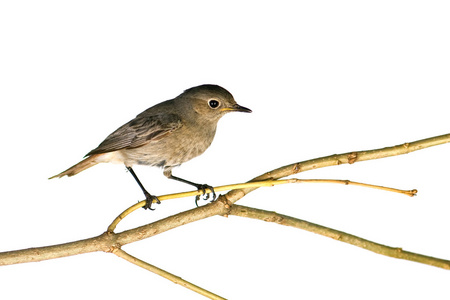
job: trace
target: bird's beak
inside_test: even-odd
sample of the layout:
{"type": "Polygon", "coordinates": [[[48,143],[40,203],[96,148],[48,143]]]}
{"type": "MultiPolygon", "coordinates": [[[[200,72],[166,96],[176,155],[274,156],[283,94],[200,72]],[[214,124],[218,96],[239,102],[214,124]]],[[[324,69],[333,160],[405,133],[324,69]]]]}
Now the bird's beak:
{"type": "Polygon", "coordinates": [[[245,107],[241,106],[237,104],[236,104],[231,107],[222,108],[222,111],[232,112],[230,111],[242,112],[251,113],[252,111],[252,110],[245,107]]]}

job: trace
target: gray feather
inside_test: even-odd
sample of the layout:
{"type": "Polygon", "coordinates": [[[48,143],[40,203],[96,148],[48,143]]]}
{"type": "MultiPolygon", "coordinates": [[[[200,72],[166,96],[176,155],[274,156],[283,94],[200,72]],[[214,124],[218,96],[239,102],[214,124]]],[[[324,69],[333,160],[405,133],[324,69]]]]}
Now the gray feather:
{"type": "Polygon", "coordinates": [[[181,118],[175,114],[162,113],[149,116],[142,114],[139,115],[134,119],[118,128],[117,130],[112,133],[96,148],[88,153],[86,157],[94,154],[105,153],[124,149],[140,147],[151,141],[154,141],[162,138],[182,126],[181,118]]]}

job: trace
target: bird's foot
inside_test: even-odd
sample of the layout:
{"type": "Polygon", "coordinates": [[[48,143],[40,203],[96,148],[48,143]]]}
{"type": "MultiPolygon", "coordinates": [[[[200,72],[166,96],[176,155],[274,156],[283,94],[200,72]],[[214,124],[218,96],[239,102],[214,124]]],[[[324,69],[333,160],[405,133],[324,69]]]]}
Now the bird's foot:
{"type": "MultiPolygon", "coordinates": [[[[199,191],[202,191],[202,196],[205,201],[209,199],[210,198],[210,194],[212,194],[212,198],[211,202],[215,201],[216,199],[216,194],[214,189],[212,186],[205,184],[200,184],[196,186],[199,191]],[[206,190],[208,189],[211,191],[207,193],[206,190]]],[[[200,199],[200,195],[197,195],[195,198],[195,203],[198,208],[198,202],[200,199]]]]}
{"type": "Polygon", "coordinates": [[[152,195],[147,192],[144,192],[146,199],[145,198],[146,204],[142,207],[145,209],[156,210],[152,208],[151,207],[151,206],[154,201],[158,204],[160,204],[161,203],[159,199],[155,196],[152,195]]]}

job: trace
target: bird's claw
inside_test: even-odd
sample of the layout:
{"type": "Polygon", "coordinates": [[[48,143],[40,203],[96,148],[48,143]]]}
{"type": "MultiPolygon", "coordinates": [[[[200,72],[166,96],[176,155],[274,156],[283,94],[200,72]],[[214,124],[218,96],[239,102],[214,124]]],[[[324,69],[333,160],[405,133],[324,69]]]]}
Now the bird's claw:
{"type": "MultiPolygon", "coordinates": [[[[203,200],[207,200],[210,198],[210,194],[212,194],[212,198],[211,202],[212,202],[216,200],[216,194],[214,189],[212,186],[205,184],[201,184],[197,186],[197,187],[199,191],[202,191],[203,200]],[[206,191],[208,189],[212,192],[207,193],[206,191]]],[[[197,195],[195,198],[195,203],[198,208],[198,202],[200,199],[200,195],[197,195]]]]}
{"type": "Polygon", "coordinates": [[[146,200],[145,198],[146,204],[142,207],[145,209],[154,210],[156,209],[151,208],[153,201],[156,201],[157,204],[159,204],[161,203],[159,199],[155,196],[152,195],[147,192],[148,193],[144,193],[146,198],[146,200]]]}

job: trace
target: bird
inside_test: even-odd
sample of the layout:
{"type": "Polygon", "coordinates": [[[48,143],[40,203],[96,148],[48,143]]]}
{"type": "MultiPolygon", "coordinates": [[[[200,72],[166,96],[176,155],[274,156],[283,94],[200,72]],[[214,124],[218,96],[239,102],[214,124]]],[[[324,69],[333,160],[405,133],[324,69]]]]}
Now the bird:
{"type": "MultiPolygon", "coordinates": [[[[172,175],[172,169],[202,154],[211,144],[215,135],[218,121],[221,117],[230,112],[241,112],[252,113],[250,109],[237,104],[232,94],[223,87],[213,84],[204,84],[187,89],[173,99],[164,101],[147,109],[128,122],[123,125],[106,137],[97,147],[86,154],[83,160],[64,171],[49,178],[49,179],[73,176],[99,163],[123,163],[144,194],[146,199],[145,209],[155,210],[151,207],[153,202],[160,203],[159,199],[147,191],[132,168],[135,165],[143,165],[163,168],[163,173],[167,178],[179,181],[193,186],[203,193],[206,201],[212,192],[212,201],[217,197],[212,186],[205,184],[200,184],[172,175]],[[211,193],[205,193],[208,188],[211,193]]],[[[196,206],[200,195],[195,198],[196,206]]]]}

